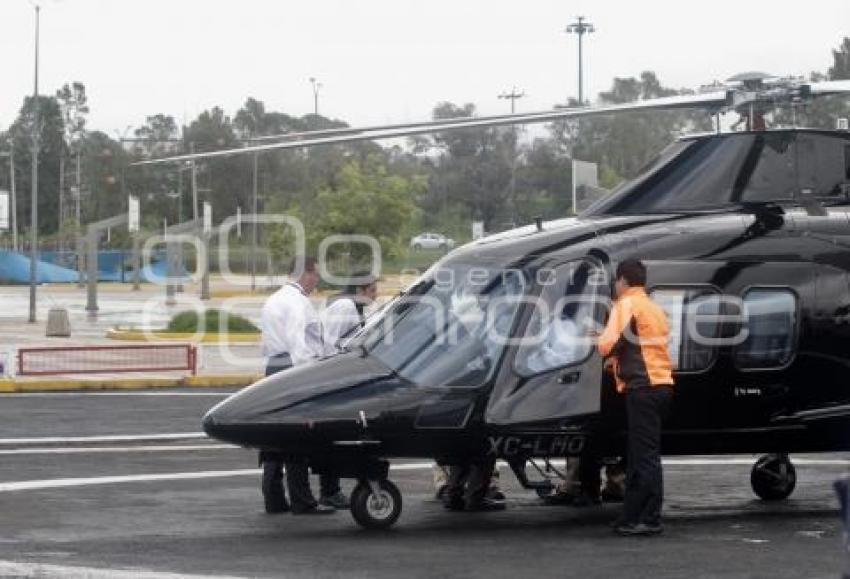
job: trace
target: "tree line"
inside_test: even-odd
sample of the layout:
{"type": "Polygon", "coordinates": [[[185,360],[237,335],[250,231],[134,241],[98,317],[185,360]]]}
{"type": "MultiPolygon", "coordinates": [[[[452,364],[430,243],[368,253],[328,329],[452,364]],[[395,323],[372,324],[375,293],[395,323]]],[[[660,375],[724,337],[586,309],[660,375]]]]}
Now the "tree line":
{"type": "MultiPolygon", "coordinates": [[[[666,144],[683,132],[711,130],[711,120],[704,112],[641,112],[550,123],[543,134],[532,137],[524,127],[471,128],[410,138],[405,143],[388,146],[367,142],[262,153],[257,156],[259,212],[285,212],[304,218],[312,245],[329,233],[368,233],[377,237],[388,255],[401,253],[409,236],[423,230],[436,230],[461,240],[470,237],[470,221],[481,220],[488,232],[530,222],[535,217],[554,218],[571,214],[571,162],[573,158],[598,162],[601,186],[610,187],[633,175],[666,144]]],[[[190,173],[185,166],[129,167],[135,161],[167,155],[238,147],[264,136],[349,126],[345,121],[313,114],[298,116],[267,109],[262,101],[251,97],[231,116],[218,106],[205,111],[183,127],[169,114],[152,114],[125,139],[87,128],[89,105],[83,82],[70,82],[51,95],[39,95],[39,232],[54,244],[71,243],[79,226],[126,211],[127,193],[141,197],[144,227],[151,231],[194,216],[190,173]]],[[[216,222],[240,211],[252,213],[253,155],[243,155],[197,162],[198,200],[212,203],[216,222]]],[[[0,134],[0,151],[13,150],[16,163],[17,215],[20,233],[29,221],[32,127],[35,100],[27,96],[14,123],[0,134]]],[[[610,89],[598,95],[599,104],[620,103],[686,93],[663,85],[655,73],[648,71],[635,78],[614,78],[610,89]]],[[[836,117],[850,115],[846,97],[819,100],[798,113],[798,123],[833,129],[836,117]]],[[[812,74],[812,80],[850,79],[850,37],[832,52],[833,63],[826,72],[812,74]]],[[[433,119],[476,115],[475,104],[443,102],[433,107],[433,119]]],[[[285,244],[285,234],[270,227],[263,242],[278,248],[285,244]]],[[[9,189],[9,166],[5,161],[0,168],[0,188],[9,189]]],[[[776,113],[775,122],[787,122],[787,112],[776,113]]],[[[113,243],[126,243],[119,235],[113,243]]]]}

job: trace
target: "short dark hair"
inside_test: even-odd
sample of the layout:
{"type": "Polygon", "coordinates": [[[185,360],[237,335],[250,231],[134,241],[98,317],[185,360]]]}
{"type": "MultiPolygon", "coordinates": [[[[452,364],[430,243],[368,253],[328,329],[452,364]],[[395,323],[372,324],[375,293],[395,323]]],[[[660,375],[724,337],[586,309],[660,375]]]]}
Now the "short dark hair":
{"type": "Polygon", "coordinates": [[[354,272],[345,288],[345,292],[352,295],[356,294],[357,290],[366,288],[377,283],[378,278],[373,275],[371,271],[361,271],[363,270],[354,272]],[[353,280],[359,280],[359,283],[353,283],[353,280]]]}
{"type": "Polygon", "coordinates": [[[304,272],[312,272],[316,271],[318,262],[316,258],[312,256],[295,256],[291,261],[288,268],[288,274],[300,274],[304,272]]]}
{"type": "Polygon", "coordinates": [[[638,259],[631,258],[623,261],[617,266],[616,273],[616,279],[623,278],[629,286],[636,286],[641,287],[646,285],[646,266],[638,259]]]}

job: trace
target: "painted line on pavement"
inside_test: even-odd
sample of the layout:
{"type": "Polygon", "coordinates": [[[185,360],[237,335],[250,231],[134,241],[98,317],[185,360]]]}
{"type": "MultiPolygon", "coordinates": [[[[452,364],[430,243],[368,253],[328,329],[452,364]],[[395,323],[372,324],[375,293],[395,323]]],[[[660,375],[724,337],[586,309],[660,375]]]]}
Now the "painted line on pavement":
{"type": "Polygon", "coordinates": [[[28,445],[39,444],[84,443],[115,442],[137,442],[171,440],[184,440],[207,439],[206,433],[200,432],[188,432],[186,433],[174,433],[131,435],[104,435],[73,437],[41,437],[19,438],[0,438],[0,446],[28,445]]]}
{"type": "MultiPolygon", "coordinates": [[[[126,483],[167,481],[176,480],[190,480],[247,476],[259,476],[262,471],[256,468],[248,469],[150,474],[56,479],[35,480],[0,483],[0,492],[6,492],[101,485],[126,483]]],[[[432,462],[391,465],[391,470],[397,471],[410,470],[422,470],[431,468],[432,462]]]]}
{"type": "Polygon", "coordinates": [[[221,575],[191,575],[182,573],[160,572],[138,569],[116,569],[33,563],[27,563],[8,561],[0,561],[0,576],[7,577],[26,577],[57,578],[78,577],[90,579],[228,579],[239,579],[238,577],[221,575]]]}
{"type": "Polygon", "coordinates": [[[57,447],[35,448],[5,449],[0,449],[0,455],[26,455],[49,454],[85,454],[108,453],[149,452],[164,452],[229,449],[240,450],[237,446],[226,444],[200,444],[196,445],[153,445],[110,447],[57,447]]]}
{"type": "MultiPolygon", "coordinates": [[[[55,488],[143,482],[152,482],[178,480],[190,480],[247,476],[256,476],[261,473],[260,469],[249,469],[206,471],[95,477],[35,480],[0,483],[0,492],[7,492],[29,490],[38,490],[55,488]]],[[[751,464],[752,460],[745,463],[742,459],[686,459],[680,462],[675,459],[671,459],[665,464],[699,465],[708,466],[730,464],[751,464]]],[[[391,465],[391,471],[426,470],[432,468],[433,462],[417,462],[391,465]]],[[[808,465],[850,465],[850,460],[836,459],[804,459],[799,462],[808,465]]]]}

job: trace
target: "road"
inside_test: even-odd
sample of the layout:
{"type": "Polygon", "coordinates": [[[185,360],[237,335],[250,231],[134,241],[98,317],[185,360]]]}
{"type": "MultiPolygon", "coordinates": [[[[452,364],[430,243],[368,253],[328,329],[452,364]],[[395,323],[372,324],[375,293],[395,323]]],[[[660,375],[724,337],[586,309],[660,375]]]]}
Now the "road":
{"type": "Polygon", "coordinates": [[[223,397],[222,391],[13,394],[0,397],[0,576],[168,578],[178,576],[282,577],[551,577],[754,578],[838,578],[843,564],[837,508],[830,482],[850,470],[850,456],[833,454],[798,457],[798,487],[790,501],[767,506],[754,499],[748,484],[751,457],[677,457],[666,460],[666,534],[651,540],[613,536],[606,524],[618,514],[616,505],[585,509],[541,506],[532,494],[518,488],[511,474],[502,472],[510,507],[502,513],[448,513],[431,498],[429,465],[422,461],[399,462],[391,477],[403,491],[405,507],[398,525],[384,534],[361,531],[345,511],[329,517],[266,516],[262,511],[254,453],[205,440],[199,433],[199,416],[223,397]]]}

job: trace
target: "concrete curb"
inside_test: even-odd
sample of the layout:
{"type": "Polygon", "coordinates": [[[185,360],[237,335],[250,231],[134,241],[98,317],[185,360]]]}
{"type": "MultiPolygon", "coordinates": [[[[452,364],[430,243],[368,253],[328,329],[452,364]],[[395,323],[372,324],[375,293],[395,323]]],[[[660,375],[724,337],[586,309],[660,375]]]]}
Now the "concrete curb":
{"type": "Polygon", "coordinates": [[[103,378],[63,379],[57,378],[35,379],[0,379],[0,393],[46,392],[67,391],[116,391],[170,388],[208,388],[231,387],[245,387],[260,379],[260,375],[237,374],[231,375],[222,374],[168,378],[103,378]]]}
{"type": "Polygon", "coordinates": [[[175,333],[160,331],[126,330],[111,329],[106,332],[106,337],[113,340],[155,343],[160,342],[189,341],[193,343],[216,344],[243,343],[259,343],[261,333],[233,333],[221,334],[216,332],[192,333],[175,333]]]}

